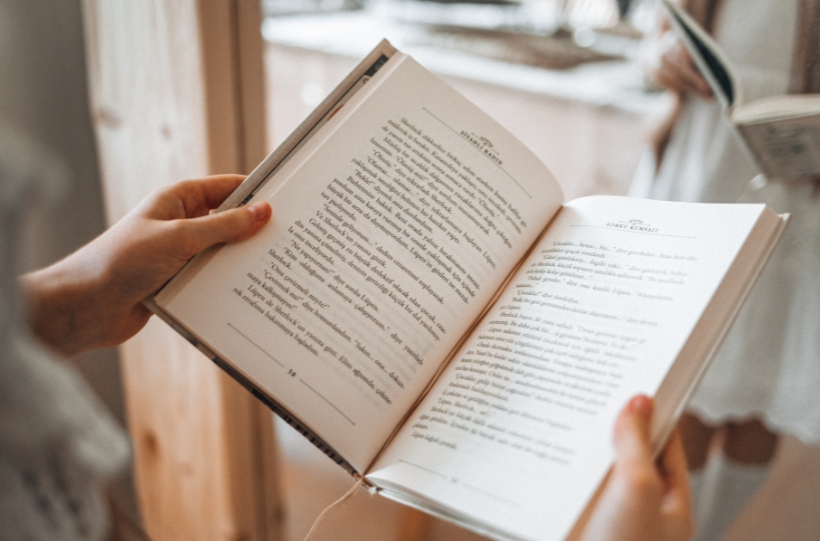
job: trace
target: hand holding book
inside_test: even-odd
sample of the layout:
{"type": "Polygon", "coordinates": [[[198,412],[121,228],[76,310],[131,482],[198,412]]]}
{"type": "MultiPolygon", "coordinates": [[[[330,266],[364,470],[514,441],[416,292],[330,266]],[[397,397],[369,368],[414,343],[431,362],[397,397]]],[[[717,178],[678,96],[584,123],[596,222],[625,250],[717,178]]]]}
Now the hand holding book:
{"type": "Polygon", "coordinates": [[[580,541],[632,541],[636,540],[683,541],[690,539],[694,526],[687,468],[680,435],[676,430],[656,462],[651,448],[649,426],[653,405],[651,399],[641,395],[631,398],[616,421],[614,437],[616,456],[612,470],[600,494],[580,535],[580,541]]]}
{"type": "Polygon", "coordinates": [[[657,86],[682,95],[689,93],[706,98],[713,96],[708,83],[698,70],[692,57],[671,26],[667,18],[661,18],[659,24],[657,35],[647,38],[647,71],[652,83],[657,86]]]}
{"type": "Polygon", "coordinates": [[[245,178],[239,175],[222,175],[196,181],[183,182],[152,194],[108,231],[70,256],[47,268],[24,276],[21,281],[27,297],[30,323],[39,338],[66,356],[97,348],[118,345],[137,333],[152,314],[141,302],[178,272],[190,258],[211,245],[248,237],[257,232],[271,218],[270,206],[265,202],[223,213],[209,215],[245,178]]]}
{"type": "Polygon", "coordinates": [[[664,50],[659,59],[657,66],[652,72],[652,77],[655,83],[664,88],[678,94],[693,94],[705,98],[711,97],[712,93],[708,84],[697,69],[691,56],[682,44],[677,40],[664,50]]]}

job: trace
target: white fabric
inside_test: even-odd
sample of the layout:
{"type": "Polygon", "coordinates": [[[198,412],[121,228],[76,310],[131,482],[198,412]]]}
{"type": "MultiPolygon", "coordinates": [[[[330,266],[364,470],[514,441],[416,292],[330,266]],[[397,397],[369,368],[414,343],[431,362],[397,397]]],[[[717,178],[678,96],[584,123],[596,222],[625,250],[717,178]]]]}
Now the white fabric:
{"type": "MultiPolygon", "coordinates": [[[[820,443],[820,304],[820,196],[812,183],[770,184],[754,190],[749,181],[759,173],[741,149],[715,101],[688,98],[656,176],[649,158],[637,172],[631,195],[674,200],[712,202],[754,201],[767,203],[778,212],[792,212],[792,222],[689,406],[704,421],[711,424],[758,417],[773,431],[791,433],[810,445],[820,443]]],[[[799,0],[726,0],[719,16],[716,38],[739,70],[747,100],[787,92],[799,0]]]]}
{"type": "Polygon", "coordinates": [[[44,152],[23,143],[18,134],[3,133],[0,129],[0,541],[94,541],[104,538],[107,528],[107,510],[101,489],[104,477],[119,471],[130,455],[128,439],[77,374],[32,340],[24,324],[16,285],[17,267],[25,247],[19,241],[34,202],[48,196],[60,193],[60,167],[44,152]]]}

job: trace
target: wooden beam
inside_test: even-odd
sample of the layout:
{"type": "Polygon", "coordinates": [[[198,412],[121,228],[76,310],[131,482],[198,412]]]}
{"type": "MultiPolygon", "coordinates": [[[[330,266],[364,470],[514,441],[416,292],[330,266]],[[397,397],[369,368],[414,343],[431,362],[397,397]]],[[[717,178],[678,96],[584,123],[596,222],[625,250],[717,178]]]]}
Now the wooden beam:
{"type": "Polygon", "coordinates": [[[206,61],[203,65],[207,114],[214,128],[208,131],[210,165],[211,171],[222,172],[240,170],[250,172],[267,154],[264,106],[264,67],[263,58],[264,44],[261,32],[261,15],[259,2],[236,0],[199,0],[199,17],[201,41],[206,61]]]}
{"type": "MultiPolygon", "coordinates": [[[[260,2],[253,0],[84,0],[90,92],[109,222],[113,223],[154,189],[184,179],[224,172],[247,172],[265,155],[264,99],[260,2]]],[[[276,482],[275,445],[271,415],[259,403],[161,322],[152,321],[143,332],[122,347],[128,418],[135,449],[135,475],[145,527],[154,540],[216,540],[271,541],[280,539],[281,509],[276,482]]]]}

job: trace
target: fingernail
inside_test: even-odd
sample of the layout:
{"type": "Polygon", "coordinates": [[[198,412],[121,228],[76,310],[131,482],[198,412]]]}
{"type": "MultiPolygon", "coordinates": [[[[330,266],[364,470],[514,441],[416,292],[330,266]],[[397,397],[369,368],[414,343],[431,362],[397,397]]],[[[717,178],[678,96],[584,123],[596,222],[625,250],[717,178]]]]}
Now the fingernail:
{"type": "Polygon", "coordinates": [[[247,207],[251,212],[253,216],[255,221],[259,221],[264,219],[267,216],[266,203],[262,202],[257,202],[247,207]]]}
{"type": "Polygon", "coordinates": [[[653,407],[653,403],[652,399],[645,395],[637,395],[630,400],[628,404],[628,408],[632,411],[640,413],[647,416],[651,415],[653,407]]]}

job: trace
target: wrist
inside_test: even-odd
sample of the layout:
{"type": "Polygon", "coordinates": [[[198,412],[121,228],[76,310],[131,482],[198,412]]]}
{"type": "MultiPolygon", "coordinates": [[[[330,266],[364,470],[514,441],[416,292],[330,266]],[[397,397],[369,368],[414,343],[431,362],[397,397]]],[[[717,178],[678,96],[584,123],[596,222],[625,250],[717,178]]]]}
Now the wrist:
{"type": "Polygon", "coordinates": [[[70,356],[93,348],[104,333],[102,327],[105,321],[105,314],[100,314],[98,298],[104,291],[104,265],[96,265],[91,262],[83,262],[82,253],[78,252],[48,267],[22,276],[20,281],[26,302],[26,316],[30,327],[35,335],[42,341],[65,356],[70,356]]]}

